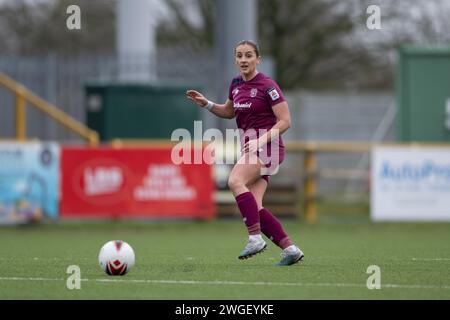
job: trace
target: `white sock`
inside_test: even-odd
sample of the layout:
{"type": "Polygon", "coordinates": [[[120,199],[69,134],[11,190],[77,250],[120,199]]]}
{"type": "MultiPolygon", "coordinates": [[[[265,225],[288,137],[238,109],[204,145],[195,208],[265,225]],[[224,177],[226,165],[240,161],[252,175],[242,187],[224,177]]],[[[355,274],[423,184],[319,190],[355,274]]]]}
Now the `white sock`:
{"type": "Polygon", "coordinates": [[[249,235],[249,239],[251,242],[258,241],[259,241],[263,240],[261,234],[256,234],[258,235],[249,235]]]}
{"type": "Polygon", "coordinates": [[[292,245],[288,247],[283,250],[287,252],[292,252],[292,253],[294,252],[298,252],[299,249],[294,245],[292,245]]]}

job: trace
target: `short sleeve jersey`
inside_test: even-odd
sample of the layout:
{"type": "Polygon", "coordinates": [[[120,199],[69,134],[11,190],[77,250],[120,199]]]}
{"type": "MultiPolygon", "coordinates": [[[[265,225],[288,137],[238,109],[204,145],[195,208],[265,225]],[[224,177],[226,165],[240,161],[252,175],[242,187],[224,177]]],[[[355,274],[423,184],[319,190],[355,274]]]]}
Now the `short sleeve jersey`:
{"type": "Polygon", "coordinates": [[[258,73],[254,78],[248,81],[243,80],[241,76],[235,77],[232,81],[229,90],[228,98],[233,102],[236,119],[237,127],[245,131],[252,129],[263,129],[270,130],[276,124],[277,119],[272,109],[272,107],[286,100],[285,99],[279,87],[275,81],[262,73],[258,73]]]}

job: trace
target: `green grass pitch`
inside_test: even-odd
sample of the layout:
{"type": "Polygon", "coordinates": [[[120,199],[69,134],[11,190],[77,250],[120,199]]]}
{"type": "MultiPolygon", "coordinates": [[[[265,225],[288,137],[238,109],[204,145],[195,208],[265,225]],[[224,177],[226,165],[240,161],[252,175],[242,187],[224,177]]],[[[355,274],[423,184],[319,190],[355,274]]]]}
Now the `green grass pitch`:
{"type": "Polygon", "coordinates": [[[289,267],[277,267],[273,265],[280,259],[280,250],[268,241],[268,251],[242,262],[236,258],[246,242],[246,231],[241,220],[218,220],[211,222],[150,222],[64,223],[45,225],[0,228],[0,299],[203,299],[261,299],[265,300],[286,299],[292,300],[305,299],[450,299],[450,223],[392,223],[372,224],[365,218],[356,221],[343,219],[332,222],[320,222],[312,226],[298,220],[283,220],[283,224],[293,240],[301,247],[307,257],[301,264],[289,267]],[[135,249],[137,263],[128,275],[113,278],[103,273],[98,264],[97,258],[100,247],[106,242],[115,239],[125,240],[135,249]],[[82,279],[80,290],[69,290],[66,286],[67,275],[66,270],[69,265],[79,265],[82,279]],[[381,289],[368,290],[366,283],[369,276],[366,269],[372,265],[379,265],[381,273],[381,289]]]}

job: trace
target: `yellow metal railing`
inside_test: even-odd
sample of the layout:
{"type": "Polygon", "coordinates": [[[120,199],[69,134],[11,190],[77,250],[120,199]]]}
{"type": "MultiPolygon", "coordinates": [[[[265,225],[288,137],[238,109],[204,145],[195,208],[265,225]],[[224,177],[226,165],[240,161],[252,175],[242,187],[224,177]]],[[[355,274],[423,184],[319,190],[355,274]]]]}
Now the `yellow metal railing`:
{"type": "Polygon", "coordinates": [[[318,176],[317,159],[317,153],[322,153],[326,152],[331,153],[360,153],[369,152],[374,144],[360,142],[311,142],[285,141],[286,151],[297,153],[303,153],[302,165],[303,167],[303,192],[302,196],[303,200],[303,213],[306,221],[313,224],[317,218],[317,180],[318,176]]]}
{"type": "Polygon", "coordinates": [[[378,146],[389,147],[397,147],[401,146],[427,148],[437,147],[442,148],[450,148],[450,144],[440,143],[381,143],[355,142],[333,142],[331,141],[311,142],[289,141],[285,143],[286,147],[286,151],[298,153],[303,153],[303,192],[302,196],[303,200],[303,213],[306,221],[312,223],[316,222],[317,214],[316,202],[317,198],[317,180],[318,176],[317,157],[317,153],[363,153],[370,152],[373,148],[378,146]]]}
{"type": "Polygon", "coordinates": [[[16,108],[16,140],[23,141],[26,139],[26,104],[27,102],[59,123],[80,136],[93,146],[97,145],[99,141],[99,136],[97,132],[90,129],[86,126],[60,110],[55,106],[47,102],[19,83],[4,74],[0,73],[0,84],[15,94],[16,98],[15,106],[16,108]]]}

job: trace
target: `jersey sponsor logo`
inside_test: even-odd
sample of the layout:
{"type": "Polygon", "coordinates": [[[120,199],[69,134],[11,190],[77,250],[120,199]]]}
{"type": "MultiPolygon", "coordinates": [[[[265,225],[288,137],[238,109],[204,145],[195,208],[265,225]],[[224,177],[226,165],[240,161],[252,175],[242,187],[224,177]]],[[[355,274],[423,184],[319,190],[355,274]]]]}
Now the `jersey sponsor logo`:
{"type": "Polygon", "coordinates": [[[280,96],[278,92],[275,88],[273,88],[268,91],[270,98],[271,96],[272,101],[275,101],[280,98],[280,96]]]}
{"type": "Polygon", "coordinates": [[[237,108],[250,108],[252,104],[253,103],[235,103],[234,106],[235,110],[237,108]]]}
{"type": "Polygon", "coordinates": [[[257,93],[257,89],[256,88],[252,88],[254,89],[251,89],[250,93],[250,97],[256,97],[257,93]]]}

